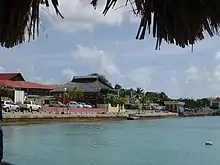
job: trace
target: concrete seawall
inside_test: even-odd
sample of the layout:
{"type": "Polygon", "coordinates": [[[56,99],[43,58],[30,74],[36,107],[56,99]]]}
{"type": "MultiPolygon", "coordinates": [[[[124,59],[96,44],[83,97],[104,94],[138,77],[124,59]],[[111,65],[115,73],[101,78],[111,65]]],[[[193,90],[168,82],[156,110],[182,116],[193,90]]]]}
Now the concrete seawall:
{"type": "MultiPolygon", "coordinates": [[[[60,114],[37,113],[24,113],[26,114],[20,113],[5,113],[7,114],[3,114],[3,124],[7,125],[14,124],[25,123],[23,124],[33,123],[37,123],[52,122],[56,121],[57,122],[68,122],[88,121],[93,121],[112,120],[125,120],[127,116],[127,114],[102,114],[88,113],[60,114]]],[[[175,117],[178,115],[175,113],[163,113],[159,112],[161,113],[153,113],[139,114],[140,119],[155,118],[162,118],[171,117],[175,117]]]]}
{"type": "Polygon", "coordinates": [[[190,117],[203,116],[220,116],[220,112],[218,111],[212,111],[210,112],[204,112],[190,113],[182,113],[184,114],[180,116],[186,117],[190,117]]]}

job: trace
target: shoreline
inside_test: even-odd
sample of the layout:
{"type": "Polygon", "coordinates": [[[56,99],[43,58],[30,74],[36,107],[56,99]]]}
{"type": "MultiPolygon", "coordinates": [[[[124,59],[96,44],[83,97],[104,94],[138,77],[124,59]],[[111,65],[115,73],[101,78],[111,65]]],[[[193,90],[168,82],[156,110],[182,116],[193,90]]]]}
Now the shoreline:
{"type": "MultiPolygon", "coordinates": [[[[35,124],[39,124],[56,123],[85,122],[91,122],[110,121],[118,121],[127,120],[127,115],[125,114],[85,114],[81,115],[65,114],[19,114],[8,114],[3,116],[2,126],[24,125],[35,124]]],[[[172,113],[172,114],[163,113],[157,114],[158,113],[154,113],[152,114],[145,114],[137,115],[141,118],[138,120],[157,119],[161,119],[165,118],[178,117],[177,114],[172,113]]]]}

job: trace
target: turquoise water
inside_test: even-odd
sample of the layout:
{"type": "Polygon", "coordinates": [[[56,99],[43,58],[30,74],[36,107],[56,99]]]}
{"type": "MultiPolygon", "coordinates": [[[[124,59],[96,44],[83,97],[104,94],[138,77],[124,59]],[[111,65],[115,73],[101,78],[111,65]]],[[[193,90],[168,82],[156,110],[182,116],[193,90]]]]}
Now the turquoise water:
{"type": "Polygon", "coordinates": [[[37,125],[4,127],[4,139],[5,143],[4,160],[17,165],[220,165],[220,117],[202,117],[200,118],[183,118],[137,121],[124,121],[110,122],[90,123],[68,124],[53,124],[37,125]],[[211,140],[214,146],[204,146],[205,140],[211,140]]]}

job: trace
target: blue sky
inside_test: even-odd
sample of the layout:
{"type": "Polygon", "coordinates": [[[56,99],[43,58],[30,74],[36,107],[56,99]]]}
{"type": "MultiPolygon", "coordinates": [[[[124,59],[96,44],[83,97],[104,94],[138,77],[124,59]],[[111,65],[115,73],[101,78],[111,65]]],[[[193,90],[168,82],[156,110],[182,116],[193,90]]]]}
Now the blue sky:
{"type": "Polygon", "coordinates": [[[88,0],[75,0],[71,2],[68,0],[62,0],[60,4],[60,8],[65,18],[64,20],[59,19],[54,13],[52,8],[47,12],[41,9],[41,25],[47,30],[41,30],[39,38],[29,43],[22,44],[10,49],[0,48],[0,54],[1,58],[0,63],[0,72],[21,72],[26,79],[30,81],[35,81],[43,83],[63,83],[69,80],[75,75],[85,75],[96,72],[105,75],[113,85],[117,83],[129,88],[133,88],[140,87],[148,91],[163,91],[172,97],[195,97],[220,96],[220,37],[215,37],[211,38],[207,37],[206,40],[199,42],[194,46],[194,51],[192,54],[190,46],[184,49],[163,43],[160,51],[155,50],[155,39],[147,35],[145,41],[134,40],[138,26],[138,19],[133,17],[129,8],[124,7],[118,10],[113,10],[105,17],[100,14],[104,4],[100,4],[96,11],[90,6],[88,0]]]}

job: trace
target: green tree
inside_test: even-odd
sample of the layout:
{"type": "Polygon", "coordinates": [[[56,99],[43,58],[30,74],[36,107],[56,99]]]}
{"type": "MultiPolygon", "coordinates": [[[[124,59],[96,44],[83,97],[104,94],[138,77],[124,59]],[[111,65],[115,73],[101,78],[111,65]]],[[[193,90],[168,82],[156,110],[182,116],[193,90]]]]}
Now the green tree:
{"type": "Polygon", "coordinates": [[[7,97],[12,99],[13,97],[13,90],[8,88],[4,86],[0,86],[0,99],[1,101],[2,97],[7,97]]]}
{"type": "Polygon", "coordinates": [[[118,100],[116,101],[118,105],[119,103],[119,114],[122,109],[124,104],[126,104],[127,100],[125,97],[121,97],[116,99],[118,100]]]}
{"type": "Polygon", "coordinates": [[[142,109],[143,111],[146,107],[147,104],[148,106],[150,102],[148,98],[145,94],[142,94],[139,99],[139,100],[142,105],[142,109]]]}
{"type": "MultiPolygon", "coordinates": [[[[13,90],[8,88],[4,86],[0,86],[0,101],[1,101],[3,97],[11,98],[12,100],[13,96],[13,90]]],[[[0,110],[2,114],[2,105],[0,102],[0,110]]]]}
{"type": "Polygon", "coordinates": [[[168,96],[167,97],[166,93],[162,92],[160,93],[159,94],[159,105],[164,106],[164,101],[166,101],[170,100],[168,96]]]}
{"type": "Polygon", "coordinates": [[[127,92],[130,98],[133,98],[134,92],[134,90],[135,89],[131,88],[127,90],[127,92]]]}
{"type": "Polygon", "coordinates": [[[120,97],[121,89],[122,91],[122,86],[118,84],[116,84],[114,88],[115,90],[116,88],[118,97],[120,97]]]}
{"type": "MultiPolygon", "coordinates": [[[[81,91],[77,91],[76,88],[70,91],[66,91],[64,94],[65,97],[69,100],[82,98],[83,97],[83,93],[81,91]]],[[[68,103],[68,108],[69,106],[69,101],[68,103]]]]}
{"type": "Polygon", "coordinates": [[[135,96],[138,100],[143,93],[145,91],[141,88],[136,88],[135,95],[135,96]]]}
{"type": "Polygon", "coordinates": [[[114,89],[118,90],[122,89],[122,86],[118,84],[116,84],[114,88],[114,89]]]}
{"type": "Polygon", "coordinates": [[[107,103],[111,104],[112,106],[116,107],[118,102],[117,101],[118,98],[116,96],[112,95],[108,95],[106,98],[105,102],[106,100],[106,104],[107,103]]]}
{"type": "Polygon", "coordinates": [[[209,107],[210,105],[210,100],[207,98],[200,98],[202,99],[197,99],[196,102],[197,106],[200,107],[209,107]]]}

